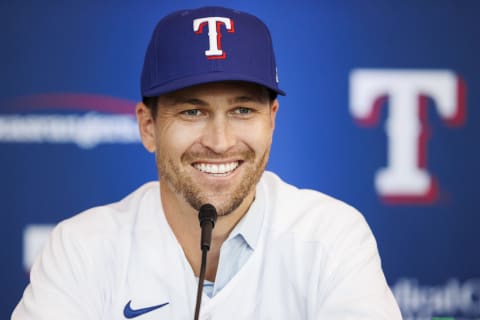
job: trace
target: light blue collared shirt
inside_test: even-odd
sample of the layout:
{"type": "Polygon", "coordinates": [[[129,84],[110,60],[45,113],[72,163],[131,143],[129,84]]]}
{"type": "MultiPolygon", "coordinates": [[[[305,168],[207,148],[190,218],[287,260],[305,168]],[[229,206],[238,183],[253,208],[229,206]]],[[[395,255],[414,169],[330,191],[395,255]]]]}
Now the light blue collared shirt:
{"type": "Polygon", "coordinates": [[[240,221],[232,231],[227,239],[221,246],[219,264],[217,269],[216,278],[214,283],[207,280],[204,283],[204,292],[211,298],[225,287],[227,283],[231,280],[246,262],[255,249],[259,238],[264,217],[265,203],[263,192],[261,188],[257,188],[256,197],[246,215],[240,221]]]}

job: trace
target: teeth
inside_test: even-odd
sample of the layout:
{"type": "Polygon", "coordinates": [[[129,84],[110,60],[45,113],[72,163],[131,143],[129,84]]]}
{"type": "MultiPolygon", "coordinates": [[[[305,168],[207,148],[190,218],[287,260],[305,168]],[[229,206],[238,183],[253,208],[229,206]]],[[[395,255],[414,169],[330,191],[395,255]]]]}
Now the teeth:
{"type": "Polygon", "coordinates": [[[215,164],[211,164],[199,163],[194,164],[194,167],[200,171],[217,176],[224,176],[236,169],[239,165],[238,162],[230,162],[232,163],[218,164],[220,165],[215,164]]]}

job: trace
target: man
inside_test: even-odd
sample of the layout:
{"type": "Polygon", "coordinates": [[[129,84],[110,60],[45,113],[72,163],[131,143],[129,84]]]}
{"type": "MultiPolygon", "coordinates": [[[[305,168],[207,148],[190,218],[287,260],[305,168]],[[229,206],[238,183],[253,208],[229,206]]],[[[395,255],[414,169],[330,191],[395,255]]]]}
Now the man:
{"type": "Polygon", "coordinates": [[[201,256],[199,245],[200,231],[197,214],[202,204],[211,203],[216,207],[219,217],[214,229],[211,249],[209,253],[200,319],[401,319],[398,308],[384,278],[374,237],[360,214],[348,205],[315,191],[298,189],[285,183],[272,173],[264,171],[269,155],[278,107],[277,94],[284,95],[277,82],[275,61],[269,31],[261,21],[246,13],[217,7],[176,12],[162,19],[156,27],[145,57],[141,87],[143,102],[137,105],[136,112],[143,144],[148,151],[154,152],[160,181],[148,183],[117,203],[89,210],[59,224],[31,272],[31,282],[12,316],[13,320],[26,319],[189,319],[193,317],[201,256]]]}

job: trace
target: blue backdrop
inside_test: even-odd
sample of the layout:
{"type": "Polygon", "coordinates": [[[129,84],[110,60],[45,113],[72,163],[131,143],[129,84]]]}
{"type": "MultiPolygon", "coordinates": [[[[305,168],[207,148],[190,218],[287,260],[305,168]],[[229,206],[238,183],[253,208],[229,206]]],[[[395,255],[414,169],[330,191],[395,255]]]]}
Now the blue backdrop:
{"type": "MultiPolygon", "coordinates": [[[[280,87],[288,92],[281,99],[269,169],[278,173],[283,179],[300,187],[317,189],[351,203],[363,213],[377,238],[385,274],[400,304],[405,319],[430,319],[434,315],[471,319],[480,317],[480,277],[478,193],[480,150],[477,139],[480,135],[479,103],[480,58],[480,3],[476,1],[270,1],[169,1],[34,2],[0,3],[1,62],[0,81],[0,180],[1,240],[4,244],[1,257],[0,319],[8,318],[28,282],[28,266],[50,225],[90,207],[118,200],[143,183],[157,178],[153,158],[139,143],[132,116],[135,102],[139,100],[139,77],[147,42],[157,21],[170,11],[210,4],[237,8],[258,15],[270,27],[277,55],[280,87]],[[353,70],[394,72],[448,71],[463,81],[466,94],[464,120],[449,126],[439,114],[435,95],[428,96],[423,115],[425,142],[420,152],[426,156],[417,165],[437,181],[437,195],[420,201],[407,197],[401,201],[387,202],[375,185],[377,171],[390,165],[389,151],[392,147],[386,131],[386,120],[392,115],[393,98],[387,91],[376,122],[368,126],[362,125],[351,110],[355,102],[350,87],[353,70]]],[[[448,86],[439,92],[459,93],[448,86]]]]}

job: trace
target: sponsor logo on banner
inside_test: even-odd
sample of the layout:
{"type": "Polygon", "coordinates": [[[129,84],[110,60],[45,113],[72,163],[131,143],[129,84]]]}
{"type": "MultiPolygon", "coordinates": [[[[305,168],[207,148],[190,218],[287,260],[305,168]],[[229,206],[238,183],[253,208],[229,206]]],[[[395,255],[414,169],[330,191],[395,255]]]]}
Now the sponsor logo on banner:
{"type": "Polygon", "coordinates": [[[456,279],[450,279],[445,284],[435,285],[420,285],[418,279],[401,278],[391,288],[400,307],[402,314],[404,320],[412,320],[449,319],[480,319],[480,279],[474,278],[463,281],[456,279]]]}
{"type": "Polygon", "coordinates": [[[93,148],[98,145],[108,143],[138,143],[140,139],[134,114],[136,102],[105,96],[82,94],[39,94],[15,98],[1,102],[0,127],[0,143],[46,143],[57,144],[72,143],[83,149],[93,148]]]}
{"type": "Polygon", "coordinates": [[[436,112],[447,126],[454,127],[462,125],[465,120],[465,85],[461,78],[453,72],[448,70],[391,70],[359,69],[352,71],[350,75],[350,112],[361,126],[373,126],[378,124],[379,120],[380,108],[388,101],[389,109],[385,127],[387,138],[387,166],[378,170],[375,175],[375,189],[386,203],[431,203],[437,200],[439,186],[437,181],[427,167],[427,141],[429,137],[427,118],[427,112],[428,98],[434,102],[436,112]]]}

